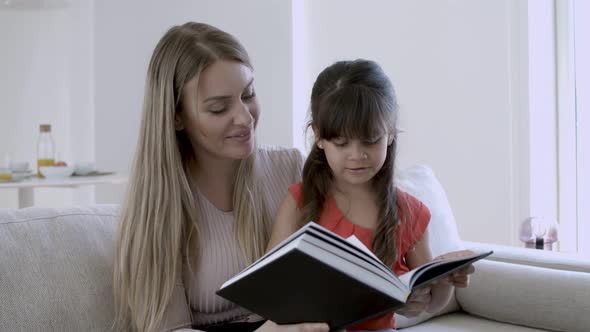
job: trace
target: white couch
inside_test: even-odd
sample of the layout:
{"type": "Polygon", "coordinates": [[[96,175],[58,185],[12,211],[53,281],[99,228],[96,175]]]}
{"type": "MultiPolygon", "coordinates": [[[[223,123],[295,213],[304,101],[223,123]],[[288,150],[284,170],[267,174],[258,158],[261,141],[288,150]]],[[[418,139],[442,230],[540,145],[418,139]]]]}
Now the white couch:
{"type": "MultiPolygon", "coordinates": [[[[0,331],[110,331],[113,318],[112,276],[113,250],[118,209],[114,204],[60,209],[30,208],[21,210],[0,209],[0,331]]],[[[494,246],[495,255],[478,263],[469,288],[456,291],[456,297],[440,316],[425,315],[412,319],[398,317],[398,324],[403,332],[442,331],[590,331],[590,262],[558,254],[549,255],[533,250],[494,246]]],[[[430,208],[432,216],[429,232],[433,254],[466,247],[471,248],[490,247],[482,244],[460,242],[453,217],[444,192],[431,170],[421,165],[399,173],[399,186],[419,198],[430,208]]]]}

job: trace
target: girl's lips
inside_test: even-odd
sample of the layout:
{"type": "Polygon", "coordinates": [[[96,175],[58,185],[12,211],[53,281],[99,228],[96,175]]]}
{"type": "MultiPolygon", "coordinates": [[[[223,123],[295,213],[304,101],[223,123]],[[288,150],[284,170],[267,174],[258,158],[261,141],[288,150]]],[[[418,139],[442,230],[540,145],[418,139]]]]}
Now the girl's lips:
{"type": "Polygon", "coordinates": [[[368,170],[370,168],[366,167],[361,167],[357,168],[347,168],[348,171],[354,173],[362,173],[368,170]]]}

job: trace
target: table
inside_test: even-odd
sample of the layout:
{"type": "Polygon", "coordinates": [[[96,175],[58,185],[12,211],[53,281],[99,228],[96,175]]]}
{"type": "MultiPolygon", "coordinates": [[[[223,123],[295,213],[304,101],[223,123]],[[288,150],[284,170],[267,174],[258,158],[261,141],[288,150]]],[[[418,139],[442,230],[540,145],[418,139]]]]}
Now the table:
{"type": "Polygon", "coordinates": [[[7,188],[14,188],[18,189],[18,207],[23,208],[33,206],[34,202],[34,188],[49,187],[76,188],[81,186],[101,184],[122,184],[127,182],[127,175],[113,174],[110,175],[77,176],[72,176],[65,178],[56,178],[52,179],[33,177],[20,181],[0,183],[0,189],[7,188]]]}

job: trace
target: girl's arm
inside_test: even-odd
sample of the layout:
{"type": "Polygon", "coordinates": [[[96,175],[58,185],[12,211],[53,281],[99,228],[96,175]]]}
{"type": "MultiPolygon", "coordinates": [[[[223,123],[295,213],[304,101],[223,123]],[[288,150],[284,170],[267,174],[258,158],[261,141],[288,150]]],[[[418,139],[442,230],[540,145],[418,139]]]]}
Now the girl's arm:
{"type": "Polygon", "coordinates": [[[268,251],[295,232],[298,229],[297,222],[300,217],[300,212],[297,207],[295,200],[289,192],[283,200],[278,210],[267,249],[268,251]]]}
{"type": "MultiPolygon", "coordinates": [[[[409,315],[418,314],[424,310],[431,313],[439,311],[447,305],[452,296],[453,286],[445,281],[435,283],[430,286],[425,288],[421,293],[419,289],[417,296],[419,299],[414,299],[414,305],[409,315]],[[429,289],[431,294],[421,294],[424,293],[428,293],[429,289]]],[[[426,230],[421,239],[414,247],[407,252],[405,257],[409,268],[411,270],[429,262],[433,260],[428,242],[428,230],[426,230]]],[[[400,314],[404,314],[403,312],[399,312],[400,314]]]]}

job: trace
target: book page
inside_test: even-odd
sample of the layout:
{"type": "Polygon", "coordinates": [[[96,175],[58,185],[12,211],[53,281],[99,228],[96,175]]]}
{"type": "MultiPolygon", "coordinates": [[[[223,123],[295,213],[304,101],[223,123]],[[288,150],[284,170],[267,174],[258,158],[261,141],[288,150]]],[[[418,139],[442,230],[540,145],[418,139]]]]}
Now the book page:
{"type": "Polygon", "coordinates": [[[492,254],[494,252],[492,251],[481,253],[476,253],[472,255],[447,259],[442,260],[432,261],[410,271],[406,273],[399,278],[412,289],[417,288],[441,279],[448,275],[492,254]]]}
{"type": "Polygon", "coordinates": [[[327,244],[334,247],[358,257],[360,259],[369,263],[393,278],[397,279],[391,268],[387,266],[363,245],[362,242],[358,244],[360,247],[351,243],[344,238],[335,234],[328,230],[324,229],[320,231],[314,229],[307,233],[319,238],[327,244]]]}
{"type": "Polygon", "coordinates": [[[362,250],[371,256],[380,261],[381,260],[363,244],[355,235],[351,235],[350,237],[346,238],[346,241],[352,244],[358,248],[362,250]]]}

